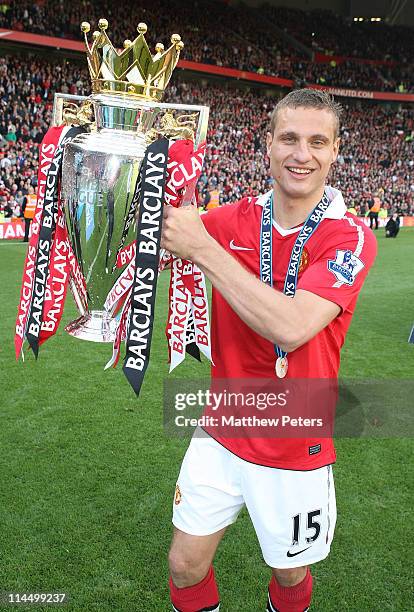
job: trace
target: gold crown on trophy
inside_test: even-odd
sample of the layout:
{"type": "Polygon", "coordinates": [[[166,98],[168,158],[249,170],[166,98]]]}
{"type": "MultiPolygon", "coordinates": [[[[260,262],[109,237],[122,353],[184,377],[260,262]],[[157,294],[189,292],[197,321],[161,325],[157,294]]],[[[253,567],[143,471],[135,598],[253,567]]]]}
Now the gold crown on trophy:
{"type": "Polygon", "coordinates": [[[138,34],[134,41],[124,40],[124,49],[119,52],[115,49],[107,35],[108,22],[105,18],[98,21],[99,31],[94,31],[92,45],[89,45],[87,35],[90,30],[90,24],[86,22],[81,23],[81,29],[85,36],[86,49],[89,69],[91,76],[93,93],[120,93],[138,96],[150,100],[160,100],[175,68],[179,58],[180,52],[184,45],[179,35],[174,33],[171,37],[171,46],[165,51],[163,43],[157,43],[155,47],[155,55],[151,54],[144,36],[147,31],[146,23],[140,23],[137,28],[138,34]]]}

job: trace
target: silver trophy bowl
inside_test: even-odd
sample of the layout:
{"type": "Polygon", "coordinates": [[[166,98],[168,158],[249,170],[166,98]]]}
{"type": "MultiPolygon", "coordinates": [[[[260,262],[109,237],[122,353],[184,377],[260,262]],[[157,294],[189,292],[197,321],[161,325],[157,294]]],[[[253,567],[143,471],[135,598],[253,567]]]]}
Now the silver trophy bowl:
{"type": "Polygon", "coordinates": [[[205,139],[209,108],[202,106],[165,104],[117,94],[97,94],[87,98],[57,94],[55,98],[54,115],[54,125],[61,124],[65,104],[88,100],[93,104],[94,122],[88,131],[79,135],[65,146],[62,175],[62,197],[70,243],[80,269],[85,279],[87,292],[87,304],[77,292],[75,284],[70,283],[80,315],[65,328],[72,336],[96,342],[110,342],[114,340],[119,314],[105,308],[105,300],[125,267],[117,267],[117,257],[120,249],[130,244],[136,237],[136,210],[128,227],[127,219],[131,217],[131,205],[136,202],[136,192],[140,169],[150,137],[150,131],[156,131],[160,118],[167,112],[198,114],[198,120],[195,135],[195,148],[205,139]]]}

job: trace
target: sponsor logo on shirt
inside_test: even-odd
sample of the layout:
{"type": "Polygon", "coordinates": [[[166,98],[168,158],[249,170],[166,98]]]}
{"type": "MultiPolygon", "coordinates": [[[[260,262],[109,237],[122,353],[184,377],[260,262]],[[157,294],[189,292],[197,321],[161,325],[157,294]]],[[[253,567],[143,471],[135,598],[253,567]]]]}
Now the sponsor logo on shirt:
{"type": "Polygon", "coordinates": [[[342,250],[338,249],[336,252],[336,260],[328,260],[328,268],[335,276],[340,283],[349,285],[349,286],[353,285],[355,279],[358,273],[363,269],[364,265],[362,261],[350,250],[342,250]]]}

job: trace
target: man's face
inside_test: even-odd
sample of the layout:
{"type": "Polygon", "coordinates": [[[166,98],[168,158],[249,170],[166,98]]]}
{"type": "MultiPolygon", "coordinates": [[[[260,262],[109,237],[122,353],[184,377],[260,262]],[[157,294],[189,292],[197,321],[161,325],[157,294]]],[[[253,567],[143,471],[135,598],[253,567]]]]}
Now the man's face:
{"type": "Polygon", "coordinates": [[[300,107],[296,108],[283,108],[278,113],[273,137],[269,132],[267,136],[267,152],[269,156],[271,173],[281,190],[291,198],[305,198],[320,190],[323,186],[331,165],[336,160],[339,146],[339,140],[336,136],[336,129],[335,116],[329,110],[300,107]]]}

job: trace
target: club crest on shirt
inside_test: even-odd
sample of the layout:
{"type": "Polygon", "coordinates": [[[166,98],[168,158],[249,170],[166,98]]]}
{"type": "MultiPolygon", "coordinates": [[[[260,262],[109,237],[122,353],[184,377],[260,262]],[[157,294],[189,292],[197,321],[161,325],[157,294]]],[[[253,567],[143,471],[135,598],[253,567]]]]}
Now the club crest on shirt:
{"type": "Polygon", "coordinates": [[[340,283],[342,283],[352,286],[357,275],[364,267],[364,263],[350,250],[343,250],[337,249],[336,254],[336,260],[328,260],[328,268],[335,276],[340,283]]]}
{"type": "Polygon", "coordinates": [[[177,483],[175,490],[174,503],[175,505],[179,505],[181,501],[182,497],[179,485],[177,483]]]}
{"type": "Polygon", "coordinates": [[[301,257],[299,266],[298,275],[299,275],[306,269],[309,264],[309,254],[306,249],[303,249],[301,257]]]}

